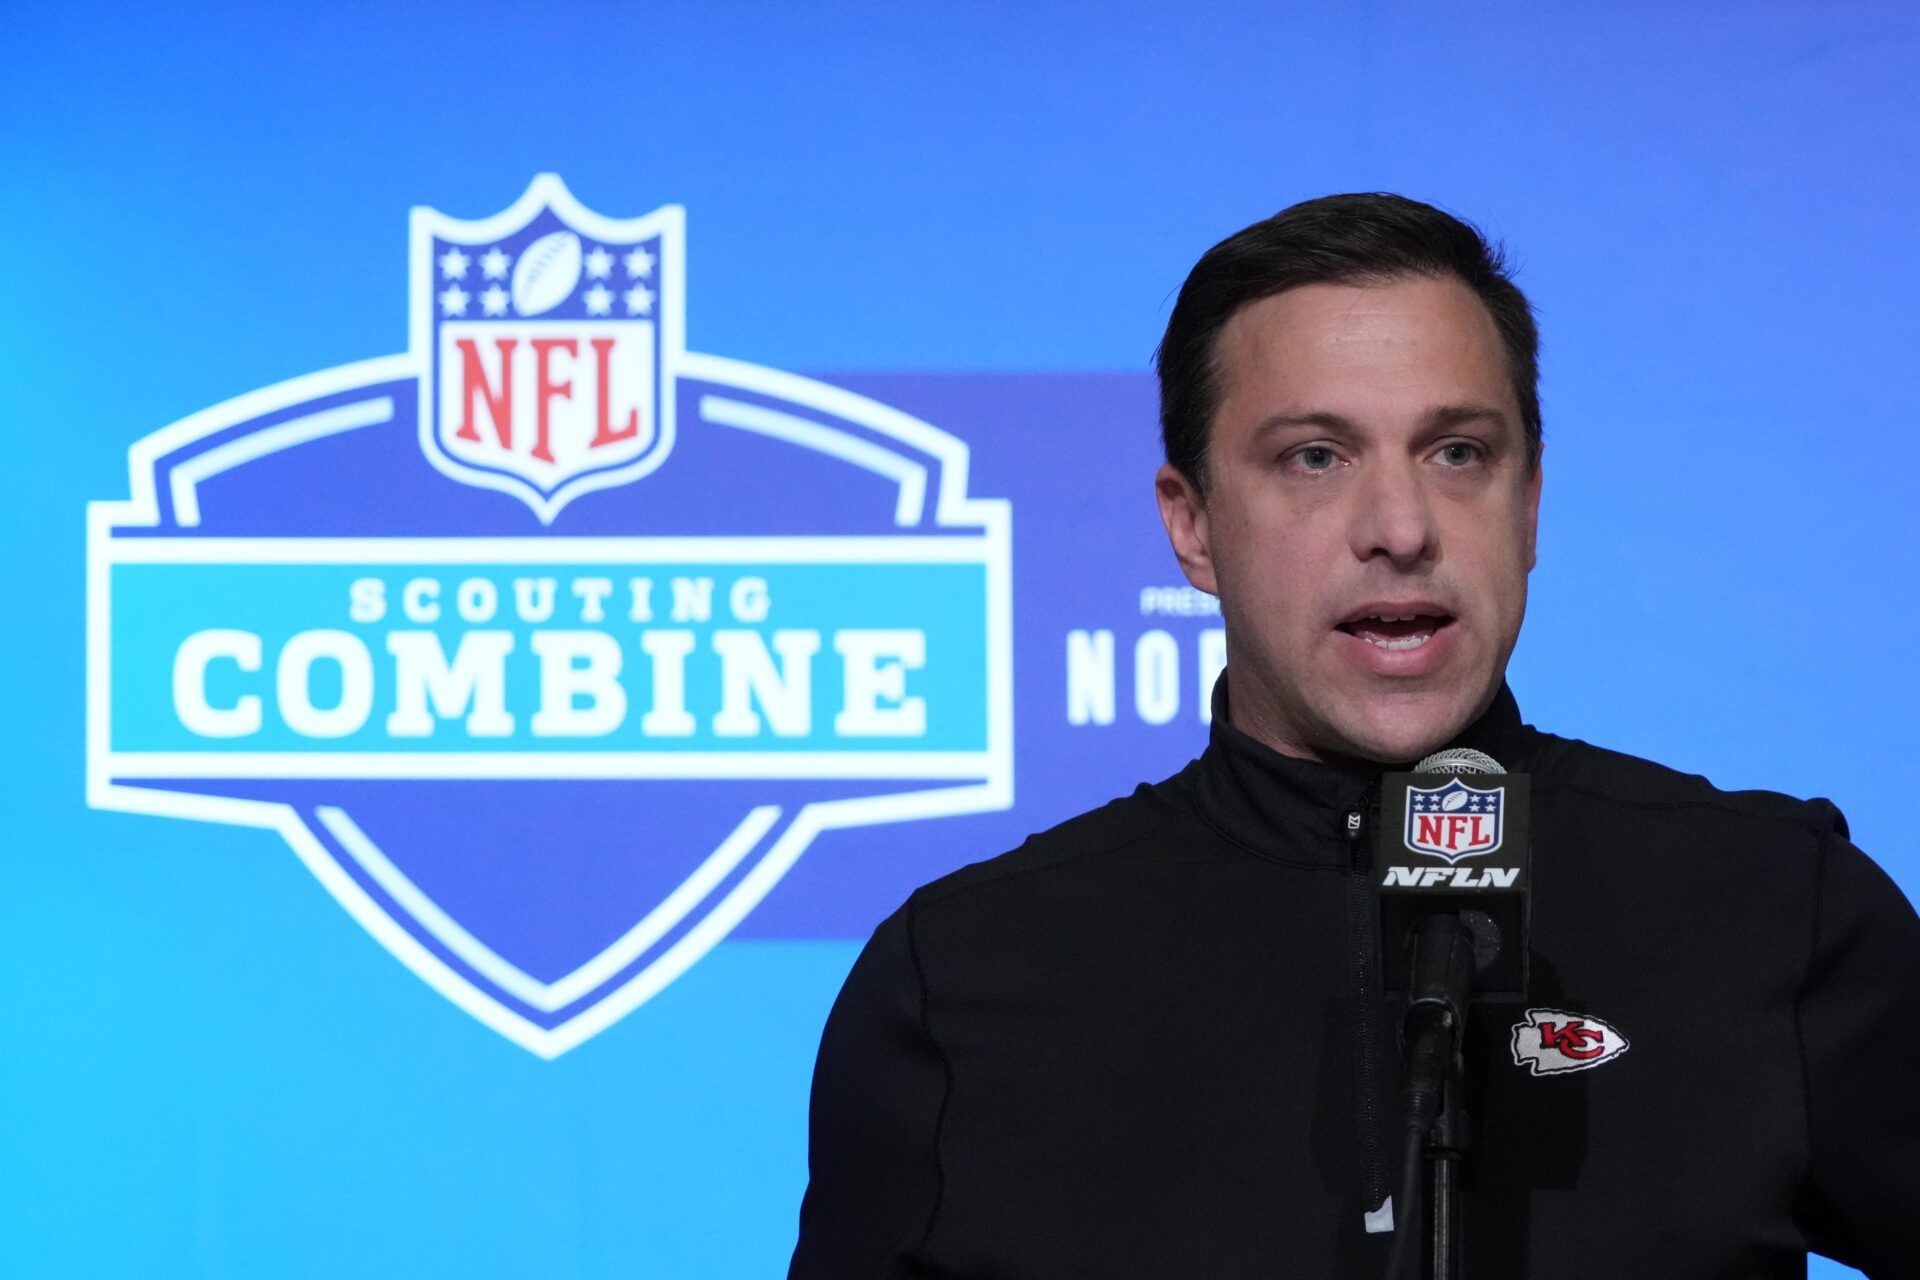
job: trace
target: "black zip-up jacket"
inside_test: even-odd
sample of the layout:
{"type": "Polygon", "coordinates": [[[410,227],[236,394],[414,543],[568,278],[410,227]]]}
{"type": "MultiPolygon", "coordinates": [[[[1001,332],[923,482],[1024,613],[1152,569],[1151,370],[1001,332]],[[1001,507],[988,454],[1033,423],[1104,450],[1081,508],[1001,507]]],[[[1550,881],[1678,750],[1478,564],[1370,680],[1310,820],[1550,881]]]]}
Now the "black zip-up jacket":
{"type": "MultiPolygon", "coordinates": [[[[813,1086],[810,1174],[791,1280],[941,1277],[953,1280],[1379,1278],[1391,1240],[1377,1211],[1396,1184],[1400,1119],[1396,1005],[1378,991],[1381,950],[1371,839],[1376,775],[1278,755],[1227,725],[1222,682],[1209,748],[1182,772],[924,887],[878,929],[851,972],[826,1027],[813,1086]]],[[[1476,1143],[1463,1172],[1466,1273],[1478,1277],[1799,1277],[1810,1249],[1883,1277],[1920,1277],[1920,922],[1896,886],[1851,843],[1831,803],[1712,788],[1704,779],[1525,727],[1507,690],[1459,740],[1532,777],[1532,981],[1526,1002],[1476,1006],[1466,1048],[1476,1143]]]]}

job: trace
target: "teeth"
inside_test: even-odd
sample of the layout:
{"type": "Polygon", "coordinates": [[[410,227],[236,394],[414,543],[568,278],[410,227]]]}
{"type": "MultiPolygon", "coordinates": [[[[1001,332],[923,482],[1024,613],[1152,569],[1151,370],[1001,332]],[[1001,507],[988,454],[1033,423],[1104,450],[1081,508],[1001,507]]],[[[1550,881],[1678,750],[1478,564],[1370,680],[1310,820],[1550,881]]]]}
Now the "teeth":
{"type": "Polygon", "coordinates": [[[1423,633],[1402,638],[1390,638],[1369,634],[1359,636],[1368,643],[1384,649],[1397,651],[1417,648],[1431,639],[1431,633],[1423,633]]]}

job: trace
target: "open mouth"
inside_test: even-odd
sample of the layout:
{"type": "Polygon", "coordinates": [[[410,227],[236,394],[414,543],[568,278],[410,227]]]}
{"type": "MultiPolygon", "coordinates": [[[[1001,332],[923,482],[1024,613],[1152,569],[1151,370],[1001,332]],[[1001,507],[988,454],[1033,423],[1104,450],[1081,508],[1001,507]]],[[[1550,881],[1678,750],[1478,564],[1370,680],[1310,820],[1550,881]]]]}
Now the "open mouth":
{"type": "Polygon", "coordinates": [[[1357,616],[1337,624],[1337,629],[1382,649],[1396,651],[1416,649],[1427,643],[1440,631],[1454,622],[1451,614],[1424,612],[1403,613],[1382,611],[1357,616]]]}

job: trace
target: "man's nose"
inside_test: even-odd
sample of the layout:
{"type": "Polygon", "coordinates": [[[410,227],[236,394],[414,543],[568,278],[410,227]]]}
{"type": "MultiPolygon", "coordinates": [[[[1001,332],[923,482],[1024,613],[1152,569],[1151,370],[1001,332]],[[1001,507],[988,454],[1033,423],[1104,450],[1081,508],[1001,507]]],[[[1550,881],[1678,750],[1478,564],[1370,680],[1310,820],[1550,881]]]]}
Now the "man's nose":
{"type": "Polygon", "coordinates": [[[1428,496],[1421,483],[1414,459],[1377,459],[1355,494],[1358,506],[1352,521],[1352,550],[1362,561],[1382,556],[1401,568],[1413,568],[1437,555],[1437,530],[1428,496]]]}

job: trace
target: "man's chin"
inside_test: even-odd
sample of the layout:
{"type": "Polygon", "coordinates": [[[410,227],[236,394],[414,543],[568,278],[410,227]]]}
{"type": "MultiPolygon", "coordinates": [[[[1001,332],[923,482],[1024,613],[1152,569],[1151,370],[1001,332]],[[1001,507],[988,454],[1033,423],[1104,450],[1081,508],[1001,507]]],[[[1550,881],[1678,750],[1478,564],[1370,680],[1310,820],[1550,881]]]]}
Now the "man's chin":
{"type": "Polygon", "coordinates": [[[1338,723],[1342,754],[1382,764],[1397,765],[1413,762],[1448,744],[1473,720],[1477,710],[1472,700],[1459,694],[1433,694],[1407,695],[1355,707],[1338,723]]]}

